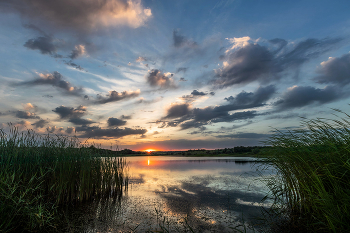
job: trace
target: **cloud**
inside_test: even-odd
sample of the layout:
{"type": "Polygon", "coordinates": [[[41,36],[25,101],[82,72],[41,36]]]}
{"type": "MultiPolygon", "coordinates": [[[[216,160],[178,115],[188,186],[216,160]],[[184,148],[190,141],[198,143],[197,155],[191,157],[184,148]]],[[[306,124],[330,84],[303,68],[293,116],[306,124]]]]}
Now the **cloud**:
{"type": "Polygon", "coordinates": [[[85,69],[79,65],[75,64],[77,63],[72,62],[72,60],[68,61],[64,61],[65,64],[73,67],[79,70],[83,71],[85,69]]]}
{"type": "Polygon", "coordinates": [[[56,54],[57,49],[58,45],[54,43],[56,42],[55,41],[52,37],[48,36],[41,36],[34,39],[29,39],[24,45],[24,47],[26,47],[29,49],[34,50],[38,50],[43,54],[47,54],[52,55],[56,54]]]}
{"type": "Polygon", "coordinates": [[[176,71],[176,73],[182,72],[185,73],[188,69],[188,67],[179,67],[176,71]]]}
{"type": "Polygon", "coordinates": [[[147,59],[143,57],[140,56],[134,61],[139,62],[147,61],[147,59]]]}
{"type": "Polygon", "coordinates": [[[37,112],[39,110],[38,106],[35,105],[30,103],[25,103],[27,104],[22,104],[22,105],[24,109],[24,110],[28,111],[32,111],[37,112]]]}
{"type": "Polygon", "coordinates": [[[30,125],[32,125],[36,128],[41,128],[45,127],[46,124],[49,123],[47,120],[40,119],[40,120],[32,124],[30,125]]]}
{"type": "Polygon", "coordinates": [[[144,134],[148,131],[145,129],[141,129],[123,128],[107,129],[103,129],[99,127],[83,127],[79,130],[86,132],[84,134],[80,135],[80,137],[85,138],[103,138],[107,137],[107,138],[111,137],[116,138],[120,138],[125,136],[132,135],[144,134]]]}
{"type": "Polygon", "coordinates": [[[58,114],[60,118],[61,119],[78,118],[79,118],[86,114],[86,107],[81,105],[77,108],[70,107],[66,107],[62,105],[63,106],[57,107],[53,110],[52,111],[58,114]]]}
{"type": "Polygon", "coordinates": [[[35,115],[36,114],[28,111],[24,111],[18,110],[19,111],[15,111],[13,112],[17,118],[26,119],[40,119],[40,117],[35,115]]]}
{"type": "MultiPolygon", "coordinates": [[[[231,44],[233,44],[232,47],[225,51],[228,52],[237,48],[241,48],[246,46],[250,44],[251,44],[252,40],[249,36],[245,36],[247,37],[235,38],[237,37],[231,38],[225,38],[230,41],[231,44]]],[[[252,41],[255,42],[257,41],[252,41]]]]}
{"type": "Polygon", "coordinates": [[[77,0],[73,1],[69,0],[63,0],[52,2],[44,0],[33,0],[29,1],[25,0],[5,0],[10,9],[18,12],[23,16],[29,19],[40,20],[44,23],[47,23],[59,28],[66,28],[73,29],[77,31],[90,31],[101,27],[120,26],[126,25],[135,28],[142,26],[152,16],[151,9],[145,8],[141,5],[141,0],[127,0],[129,1],[119,0],[100,1],[92,0],[77,0]]]}
{"type": "Polygon", "coordinates": [[[79,117],[75,117],[77,118],[70,118],[69,121],[70,122],[76,125],[88,125],[93,123],[97,123],[95,122],[90,119],[83,119],[79,117]]]}
{"type": "Polygon", "coordinates": [[[104,97],[100,95],[97,96],[97,100],[95,103],[101,104],[105,104],[105,103],[121,101],[122,100],[131,98],[138,97],[140,93],[140,90],[136,90],[138,91],[125,91],[118,93],[120,92],[114,91],[110,91],[109,94],[104,97]]]}
{"type": "Polygon", "coordinates": [[[77,45],[76,44],[75,49],[73,49],[69,57],[69,58],[74,59],[75,59],[81,56],[86,55],[86,50],[84,45],[77,45]]]}
{"type": "Polygon", "coordinates": [[[164,98],[161,96],[159,97],[158,97],[152,100],[145,100],[142,96],[137,102],[136,100],[136,104],[150,104],[158,102],[162,100],[164,98]]]}
{"type": "Polygon", "coordinates": [[[49,98],[53,98],[53,96],[51,95],[44,95],[41,97],[49,98]]]}
{"type": "Polygon", "coordinates": [[[191,94],[191,95],[196,96],[201,96],[208,95],[206,93],[197,91],[198,90],[193,90],[191,94]]]}
{"type": "Polygon", "coordinates": [[[164,73],[157,69],[153,69],[149,71],[149,72],[146,76],[147,82],[150,86],[155,87],[159,87],[163,89],[171,88],[175,88],[178,87],[174,84],[174,80],[172,78],[173,74],[168,73],[164,73]]]}
{"type": "Polygon", "coordinates": [[[123,119],[131,119],[132,117],[131,116],[123,115],[120,117],[123,119]]]}
{"type": "Polygon", "coordinates": [[[57,107],[53,110],[52,111],[58,114],[61,120],[62,119],[68,119],[68,122],[70,122],[74,124],[75,125],[89,125],[97,122],[90,120],[92,119],[86,119],[80,118],[83,116],[87,114],[87,110],[85,106],[84,106],[81,105],[76,108],[70,107],[61,106],[57,107]]]}
{"type": "Polygon", "coordinates": [[[235,96],[236,97],[231,96],[225,99],[230,103],[219,106],[210,106],[203,108],[193,108],[192,110],[188,103],[184,104],[179,104],[171,106],[167,111],[167,115],[158,123],[164,122],[162,123],[166,124],[161,127],[171,127],[180,126],[181,129],[198,128],[211,123],[226,122],[231,122],[239,120],[245,120],[254,118],[260,114],[255,111],[247,111],[231,113],[231,111],[244,110],[265,106],[267,101],[275,94],[276,90],[275,86],[271,85],[264,87],[260,87],[254,92],[247,92],[243,91],[235,96]],[[165,122],[164,120],[168,120],[171,119],[172,121],[165,122]]]}
{"type": "Polygon", "coordinates": [[[172,105],[167,111],[167,115],[162,119],[167,119],[178,118],[186,115],[190,113],[190,105],[188,104],[174,104],[176,105],[172,105]]]}
{"type": "Polygon", "coordinates": [[[329,83],[342,85],[346,85],[350,83],[350,53],[348,53],[338,58],[330,57],[328,60],[321,63],[321,67],[318,68],[317,71],[320,75],[313,79],[319,83],[329,83]]]}
{"type": "Polygon", "coordinates": [[[225,106],[228,106],[231,110],[232,106],[234,108],[240,106],[244,106],[251,105],[255,107],[259,107],[263,103],[270,99],[272,95],[276,92],[276,89],[274,85],[268,85],[270,86],[262,87],[261,86],[254,92],[247,92],[243,91],[238,94],[234,97],[232,96],[225,98],[230,104],[225,106]]]}
{"type": "Polygon", "coordinates": [[[73,87],[70,83],[64,80],[62,75],[59,72],[55,71],[55,72],[46,74],[40,73],[37,75],[40,77],[38,77],[33,80],[29,81],[25,81],[17,83],[16,85],[21,86],[27,86],[46,85],[51,85],[55,87],[57,87],[63,90],[68,94],[80,96],[82,94],[83,90],[82,88],[73,87]]]}
{"type": "Polygon", "coordinates": [[[59,129],[55,126],[50,127],[52,126],[48,126],[46,129],[47,132],[49,133],[53,133],[57,130],[59,129]]]}
{"type": "Polygon", "coordinates": [[[284,119],[297,118],[306,117],[306,115],[304,114],[300,115],[302,114],[296,113],[289,113],[285,115],[273,115],[266,118],[267,119],[284,119]]]}
{"type": "Polygon", "coordinates": [[[193,90],[190,95],[185,95],[180,98],[188,103],[194,102],[196,99],[201,97],[207,95],[207,93],[196,91],[198,90],[193,90]]]}
{"type": "Polygon", "coordinates": [[[226,51],[226,55],[224,57],[223,66],[219,69],[215,70],[215,77],[209,82],[221,88],[239,84],[245,84],[257,81],[264,84],[280,79],[284,71],[291,70],[297,72],[302,64],[326,52],[336,44],[342,40],[340,39],[325,39],[321,40],[317,39],[307,39],[298,43],[290,49],[283,39],[275,39],[270,41],[271,44],[278,45],[277,49],[273,50],[266,46],[261,45],[256,41],[253,43],[244,37],[241,41],[240,38],[234,38],[233,45],[231,48],[226,51]]]}
{"type": "Polygon", "coordinates": [[[125,125],[127,121],[121,120],[117,118],[109,117],[111,118],[108,118],[107,122],[109,127],[116,126],[121,126],[125,125]]]}
{"type": "Polygon", "coordinates": [[[269,134],[250,133],[236,133],[238,134],[233,134],[221,135],[215,136],[218,138],[233,138],[250,139],[257,139],[266,138],[270,136],[269,134]]]}
{"type": "Polygon", "coordinates": [[[282,98],[278,101],[274,103],[278,111],[286,110],[303,107],[312,104],[323,104],[331,102],[349,96],[345,93],[341,89],[335,86],[326,86],[325,88],[321,89],[309,86],[294,86],[289,88],[284,94],[283,92],[282,98]]]}
{"type": "Polygon", "coordinates": [[[11,126],[15,127],[20,130],[27,130],[28,128],[31,124],[31,122],[24,120],[21,121],[13,123],[15,124],[12,123],[8,124],[10,123],[4,124],[6,123],[1,123],[0,126],[1,127],[3,128],[8,127],[11,125],[11,126]]]}
{"type": "Polygon", "coordinates": [[[180,48],[185,46],[188,47],[197,47],[197,43],[193,41],[188,40],[188,39],[183,36],[179,34],[177,30],[174,30],[173,33],[173,46],[177,48],[180,48]]]}
{"type": "Polygon", "coordinates": [[[74,132],[75,131],[75,127],[67,127],[66,132],[66,133],[70,134],[74,132]]]}

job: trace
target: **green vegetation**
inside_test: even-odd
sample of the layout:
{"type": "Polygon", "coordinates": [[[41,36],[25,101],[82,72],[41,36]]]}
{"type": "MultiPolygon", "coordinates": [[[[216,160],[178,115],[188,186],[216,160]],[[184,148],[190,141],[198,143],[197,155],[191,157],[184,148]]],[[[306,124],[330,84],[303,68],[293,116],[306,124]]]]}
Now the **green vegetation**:
{"type": "Polygon", "coordinates": [[[120,158],[104,157],[103,150],[98,153],[90,147],[86,147],[75,138],[69,138],[62,136],[40,135],[30,130],[20,133],[15,127],[11,127],[9,133],[0,129],[0,232],[54,231],[58,220],[57,207],[63,204],[89,201],[101,198],[121,196],[128,183],[128,178],[126,174],[126,164],[124,159],[120,158]]]}
{"type": "Polygon", "coordinates": [[[335,120],[325,119],[320,118],[312,120],[306,120],[302,121],[302,129],[285,132],[278,131],[267,143],[274,146],[265,156],[267,156],[266,162],[277,169],[277,175],[267,180],[268,187],[270,188],[274,203],[272,210],[265,216],[269,216],[269,223],[274,226],[274,230],[281,232],[350,232],[350,226],[348,222],[350,216],[350,116],[336,109],[343,117],[339,117],[335,120]]]}

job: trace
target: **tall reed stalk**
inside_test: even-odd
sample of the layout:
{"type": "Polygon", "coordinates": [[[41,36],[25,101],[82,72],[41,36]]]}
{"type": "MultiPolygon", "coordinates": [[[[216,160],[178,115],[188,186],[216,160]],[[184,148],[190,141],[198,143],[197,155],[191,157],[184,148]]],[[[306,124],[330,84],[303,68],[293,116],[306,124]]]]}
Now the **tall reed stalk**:
{"type": "Polygon", "coordinates": [[[120,197],[127,186],[126,163],[123,158],[103,157],[97,149],[93,150],[79,143],[78,139],[61,136],[40,135],[31,130],[20,133],[16,127],[11,127],[8,133],[0,128],[0,232],[19,231],[32,231],[49,227],[54,227],[55,210],[58,205],[74,202],[82,202],[104,197],[120,197]]]}
{"type": "Polygon", "coordinates": [[[273,208],[275,217],[279,216],[280,218],[275,219],[275,225],[279,225],[279,230],[283,229],[297,232],[350,232],[350,225],[348,222],[350,218],[350,116],[339,110],[334,110],[343,116],[335,119],[329,119],[319,118],[311,120],[302,120],[300,129],[286,132],[278,131],[266,142],[274,146],[267,157],[266,161],[272,166],[277,169],[277,175],[267,180],[267,184],[271,191],[274,202],[273,208]],[[285,221],[281,221],[282,217],[285,221]]]}

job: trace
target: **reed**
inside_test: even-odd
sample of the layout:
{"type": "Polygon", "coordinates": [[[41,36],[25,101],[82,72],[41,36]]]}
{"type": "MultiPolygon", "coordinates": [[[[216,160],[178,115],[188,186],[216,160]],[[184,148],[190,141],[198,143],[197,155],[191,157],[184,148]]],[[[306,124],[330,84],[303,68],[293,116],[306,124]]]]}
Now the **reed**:
{"type": "Polygon", "coordinates": [[[279,231],[288,229],[288,232],[350,232],[350,225],[347,223],[350,218],[350,116],[339,110],[334,110],[337,111],[336,119],[328,119],[320,118],[302,121],[300,129],[286,132],[278,131],[266,142],[273,146],[265,160],[269,165],[277,169],[277,174],[266,181],[271,191],[271,196],[274,200],[273,211],[269,213],[274,222],[271,222],[279,231]]]}
{"type": "Polygon", "coordinates": [[[122,195],[123,189],[127,188],[128,180],[126,170],[126,163],[123,158],[105,157],[97,149],[93,150],[80,143],[76,138],[54,135],[40,135],[31,130],[20,132],[14,127],[10,127],[9,133],[0,129],[0,232],[21,231],[32,231],[49,227],[54,227],[57,206],[67,203],[83,202],[101,198],[117,197],[122,195]]]}

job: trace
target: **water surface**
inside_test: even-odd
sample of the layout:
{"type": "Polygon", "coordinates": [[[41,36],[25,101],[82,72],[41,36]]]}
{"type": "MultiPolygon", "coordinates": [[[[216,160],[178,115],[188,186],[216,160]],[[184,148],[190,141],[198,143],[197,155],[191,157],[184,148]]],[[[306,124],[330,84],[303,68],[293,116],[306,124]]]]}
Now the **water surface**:
{"type": "Polygon", "coordinates": [[[253,158],[223,157],[181,157],[159,156],[141,156],[139,157],[127,157],[129,180],[129,188],[119,200],[111,200],[97,201],[87,206],[74,209],[67,218],[78,232],[143,232],[160,230],[172,232],[191,232],[191,228],[194,232],[234,232],[233,228],[245,222],[246,225],[254,225],[263,205],[267,207],[268,203],[260,202],[267,193],[266,187],[260,180],[256,171],[258,167],[253,158]]]}

